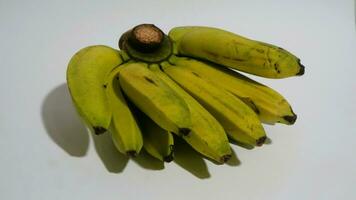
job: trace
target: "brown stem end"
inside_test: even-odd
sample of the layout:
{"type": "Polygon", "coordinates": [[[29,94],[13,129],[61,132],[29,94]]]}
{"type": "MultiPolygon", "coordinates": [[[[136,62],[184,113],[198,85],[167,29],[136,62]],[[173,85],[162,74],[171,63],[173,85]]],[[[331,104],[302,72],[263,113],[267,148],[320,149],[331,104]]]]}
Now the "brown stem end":
{"type": "Polygon", "coordinates": [[[141,52],[151,52],[159,48],[162,43],[164,38],[164,34],[159,28],[152,24],[141,24],[135,27],[128,33],[127,38],[130,45],[136,49],[141,52]]]}

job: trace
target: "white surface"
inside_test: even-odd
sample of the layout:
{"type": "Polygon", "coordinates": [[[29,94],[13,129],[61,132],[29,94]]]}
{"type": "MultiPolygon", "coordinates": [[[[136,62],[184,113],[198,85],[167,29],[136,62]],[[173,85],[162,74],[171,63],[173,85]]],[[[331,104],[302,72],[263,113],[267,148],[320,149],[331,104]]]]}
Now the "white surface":
{"type": "Polygon", "coordinates": [[[74,1],[8,1],[0,0],[0,85],[1,91],[0,134],[0,199],[25,199],[29,200],[48,199],[120,199],[124,200],[139,199],[257,199],[356,199],[356,155],[356,83],[354,79],[356,72],[355,2],[350,0],[318,1],[203,1],[74,1]],[[273,144],[252,150],[246,150],[234,145],[234,149],[241,163],[237,166],[226,165],[218,166],[193,154],[187,158],[178,150],[177,161],[163,166],[156,162],[147,162],[148,157],[129,162],[115,151],[107,137],[92,137],[87,134],[72,107],[65,83],[66,66],[71,56],[82,47],[95,44],[102,44],[116,47],[119,35],[133,26],[143,22],[154,23],[166,31],[175,26],[184,25],[203,25],[220,27],[248,37],[282,46],[299,56],[306,67],[306,74],[302,77],[279,80],[256,79],[277,89],[290,101],[299,118],[295,126],[265,126],[273,144]]]}

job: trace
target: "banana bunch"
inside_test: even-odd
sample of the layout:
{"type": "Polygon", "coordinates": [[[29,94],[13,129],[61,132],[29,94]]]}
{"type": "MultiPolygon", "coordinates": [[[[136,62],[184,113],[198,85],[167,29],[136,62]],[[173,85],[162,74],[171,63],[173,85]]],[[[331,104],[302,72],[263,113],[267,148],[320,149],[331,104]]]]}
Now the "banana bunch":
{"type": "Polygon", "coordinates": [[[223,30],[207,27],[174,27],[167,36],[158,28],[151,24],[141,24],[123,34],[119,41],[119,50],[100,45],[87,47],[76,53],[70,61],[67,70],[67,82],[74,105],[85,123],[98,135],[108,131],[118,151],[132,157],[137,156],[143,147],[150,155],[160,160],[168,162],[174,160],[174,135],[183,139],[195,150],[216,163],[223,163],[228,161],[232,154],[228,139],[251,146],[260,146],[264,144],[267,137],[262,123],[272,124],[279,123],[290,125],[295,123],[297,117],[287,100],[276,91],[237,72],[237,70],[264,77],[276,79],[304,75],[304,67],[296,56],[280,47],[246,38],[223,30]]]}

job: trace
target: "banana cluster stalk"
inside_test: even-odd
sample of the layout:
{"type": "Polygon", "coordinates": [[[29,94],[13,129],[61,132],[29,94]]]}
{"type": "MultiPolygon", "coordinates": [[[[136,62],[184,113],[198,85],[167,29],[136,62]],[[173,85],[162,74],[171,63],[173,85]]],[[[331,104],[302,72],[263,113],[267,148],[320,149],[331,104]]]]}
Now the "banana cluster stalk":
{"type": "Polygon", "coordinates": [[[299,59],[291,53],[277,46],[249,39],[220,29],[207,27],[174,27],[167,36],[158,28],[151,24],[141,24],[123,34],[119,41],[120,51],[103,45],[86,47],[74,55],[70,61],[67,70],[67,82],[73,102],[82,119],[97,136],[108,131],[119,152],[132,157],[139,156],[141,148],[158,160],[169,162],[174,159],[174,135],[180,137],[195,150],[216,163],[226,163],[232,155],[229,140],[252,146],[263,146],[267,137],[262,123],[271,124],[280,123],[290,125],[295,123],[297,116],[286,99],[276,91],[237,72],[236,70],[264,77],[277,79],[303,75],[305,70],[299,59]]]}

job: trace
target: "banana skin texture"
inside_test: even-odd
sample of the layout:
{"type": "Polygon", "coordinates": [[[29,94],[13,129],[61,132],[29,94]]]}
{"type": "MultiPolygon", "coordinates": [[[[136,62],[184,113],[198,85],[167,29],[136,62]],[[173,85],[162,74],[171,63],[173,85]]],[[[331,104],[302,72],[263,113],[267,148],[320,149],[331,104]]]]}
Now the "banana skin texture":
{"type": "Polygon", "coordinates": [[[93,129],[96,134],[100,134],[105,132],[109,128],[112,115],[112,111],[108,105],[105,89],[105,79],[114,68],[123,62],[118,50],[102,45],[95,46],[90,46],[82,49],[73,56],[69,63],[67,70],[67,82],[70,93],[75,106],[82,119],[93,129]]]}
{"type": "Polygon", "coordinates": [[[171,65],[167,62],[162,64],[164,72],[168,74],[171,78],[183,87],[187,91],[214,116],[215,116],[230,137],[237,141],[255,146],[259,146],[263,144],[266,138],[265,132],[261,123],[256,114],[252,109],[239,99],[226,91],[219,89],[211,83],[203,79],[197,74],[195,74],[191,71],[181,67],[179,65],[175,66],[171,65]]]}
{"type": "Polygon", "coordinates": [[[287,100],[280,94],[276,91],[245,76],[233,70],[209,63],[188,58],[171,57],[170,61],[171,63],[190,70],[201,77],[206,80],[212,81],[220,87],[230,92],[238,97],[254,110],[258,115],[261,121],[268,124],[282,123],[290,125],[295,123],[297,116],[296,116],[287,100]]]}
{"type": "Polygon", "coordinates": [[[252,74],[264,77],[279,79],[304,74],[304,66],[300,63],[300,59],[296,57],[289,52],[279,47],[265,43],[248,39],[230,32],[215,28],[198,26],[188,26],[186,27],[177,27],[172,29],[169,34],[175,45],[175,52],[179,55],[193,57],[209,61],[236,69],[252,74]]]}
{"type": "Polygon", "coordinates": [[[144,149],[152,156],[161,161],[167,162],[171,162],[174,158],[174,141],[173,134],[163,129],[159,126],[146,115],[142,112],[137,109],[135,113],[139,122],[140,128],[143,130],[142,133],[144,140],[144,149]]]}
{"type": "Polygon", "coordinates": [[[109,127],[109,131],[111,134],[112,139],[115,145],[120,152],[129,156],[137,156],[141,149],[143,145],[143,138],[139,127],[134,116],[129,107],[121,90],[119,80],[119,73],[122,67],[126,66],[124,65],[116,68],[108,75],[106,86],[106,92],[110,107],[112,111],[112,115],[111,126],[109,127]]]}
{"type": "Polygon", "coordinates": [[[179,135],[184,135],[189,134],[192,124],[189,109],[184,100],[182,99],[160,79],[151,71],[148,68],[147,64],[143,63],[130,63],[122,67],[119,76],[120,84],[124,92],[137,107],[147,115],[156,123],[164,129],[168,131],[173,132],[179,135]]]}
{"type": "Polygon", "coordinates": [[[206,110],[192,97],[183,89],[163,72],[158,65],[151,65],[150,69],[159,77],[184,100],[187,104],[191,114],[192,121],[192,125],[191,134],[184,136],[183,134],[183,139],[188,143],[197,151],[209,158],[214,160],[219,163],[223,163],[229,160],[231,156],[231,149],[228,142],[225,131],[215,118],[206,110]]]}

